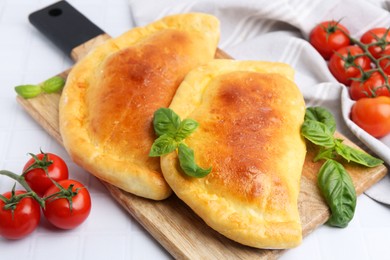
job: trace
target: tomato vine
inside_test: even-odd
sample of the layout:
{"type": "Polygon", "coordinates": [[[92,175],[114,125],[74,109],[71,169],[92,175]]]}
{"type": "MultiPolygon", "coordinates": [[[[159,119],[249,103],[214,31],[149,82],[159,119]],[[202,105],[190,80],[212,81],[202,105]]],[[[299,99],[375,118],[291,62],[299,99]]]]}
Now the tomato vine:
{"type": "Polygon", "coordinates": [[[64,161],[59,157],[50,153],[44,153],[42,152],[38,154],[30,154],[32,158],[25,164],[22,174],[19,175],[7,170],[0,170],[0,175],[6,176],[16,181],[11,191],[0,195],[0,235],[9,239],[19,239],[29,234],[38,226],[40,215],[40,209],[42,209],[44,215],[49,222],[58,228],[67,229],[71,229],[76,227],[82,223],[88,217],[91,207],[91,199],[88,191],[84,185],[75,180],[68,179],[68,169],[64,161]],[[23,190],[15,190],[17,182],[25,189],[23,190]]]}
{"type": "Polygon", "coordinates": [[[351,120],[368,133],[376,138],[380,138],[390,133],[390,40],[390,28],[373,28],[364,33],[359,39],[352,37],[346,27],[335,21],[327,21],[321,23],[314,27],[310,35],[309,41],[327,61],[327,56],[323,54],[326,49],[332,49],[333,53],[329,59],[328,65],[329,69],[333,75],[339,82],[344,84],[348,89],[351,99],[356,101],[351,110],[351,120]],[[324,24],[329,24],[334,27],[331,31],[328,27],[324,27],[324,24]],[[341,41],[344,45],[338,48],[341,41]],[[363,100],[368,98],[373,100],[363,100]]]}

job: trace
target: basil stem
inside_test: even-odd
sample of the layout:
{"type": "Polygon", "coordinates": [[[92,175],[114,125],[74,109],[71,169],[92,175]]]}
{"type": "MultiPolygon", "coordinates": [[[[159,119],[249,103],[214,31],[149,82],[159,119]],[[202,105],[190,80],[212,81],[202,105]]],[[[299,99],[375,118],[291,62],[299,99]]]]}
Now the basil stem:
{"type": "Polygon", "coordinates": [[[327,148],[321,147],[318,153],[313,160],[315,162],[316,162],[323,159],[334,159],[336,156],[333,148],[327,148]]]}
{"type": "Polygon", "coordinates": [[[337,227],[346,227],[353,217],[354,215],[356,204],[356,192],[351,178],[344,168],[342,164],[330,159],[328,159],[322,166],[319,172],[318,179],[318,183],[320,190],[331,210],[331,216],[328,221],[328,224],[337,227]]]}

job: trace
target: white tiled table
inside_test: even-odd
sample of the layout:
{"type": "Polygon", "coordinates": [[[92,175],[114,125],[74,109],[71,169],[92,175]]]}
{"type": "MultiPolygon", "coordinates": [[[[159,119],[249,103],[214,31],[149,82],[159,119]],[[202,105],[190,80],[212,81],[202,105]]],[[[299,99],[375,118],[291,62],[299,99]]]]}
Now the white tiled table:
{"type": "MultiPolygon", "coordinates": [[[[0,145],[0,168],[20,172],[28,157],[27,153],[32,152],[44,151],[56,153],[65,158],[70,168],[71,177],[79,180],[88,186],[92,196],[93,204],[91,215],[85,223],[77,229],[69,231],[60,231],[53,228],[44,220],[36,231],[26,238],[18,241],[10,241],[0,238],[0,259],[49,259],[54,255],[56,260],[71,259],[170,259],[170,255],[129,215],[117,204],[98,180],[88,174],[71,162],[64,149],[59,145],[36,123],[31,119],[15,101],[14,85],[40,82],[70,67],[73,63],[34,28],[29,23],[27,19],[28,14],[56,1],[42,0],[0,0],[0,145]]],[[[390,237],[390,207],[379,204],[362,194],[358,200],[356,215],[347,229],[336,229],[323,226],[304,239],[302,245],[286,253],[281,259],[390,259],[389,249],[390,237]]],[[[110,35],[116,36],[132,27],[131,13],[126,0],[73,0],[68,1],[110,35]]],[[[0,193],[8,191],[14,183],[6,177],[0,177],[0,193]]]]}

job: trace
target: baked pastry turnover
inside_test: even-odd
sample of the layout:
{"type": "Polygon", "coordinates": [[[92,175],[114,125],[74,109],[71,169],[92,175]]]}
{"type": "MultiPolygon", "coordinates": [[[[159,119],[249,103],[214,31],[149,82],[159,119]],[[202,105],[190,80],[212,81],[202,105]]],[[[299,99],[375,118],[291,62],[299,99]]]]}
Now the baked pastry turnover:
{"type": "Polygon", "coordinates": [[[70,73],[61,97],[59,110],[60,122],[60,130],[65,148],[76,163],[99,178],[128,192],[144,197],[156,200],[167,198],[172,191],[162,176],[159,158],[152,158],[147,155],[155,137],[152,124],[153,112],[161,107],[168,107],[181,81],[190,70],[212,59],[215,54],[219,37],[219,22],[215,17],[205,14],[193,13],[170,16],[146,26],[133,29],[114,39],[109,40],[93,50],[84,58],[76,64],[70,73]]]}
{"type": "Polygon", "coordinates": [[[302,233],[297,203],[300,186],[300,178],[306,152],[305,143],[300,134],[300,127],[304,120],[305,104],[301,93],[293,81],[294,70],[286,64],[266,62],[223,60],[214,60],[191,71],[180,86],[169,108],[176,112],[182,119],[191,118],[199,122],[199,128],[183,142],[194,150],[196,163],[201,167],[213,166],[211,173],[203,178],[194,178],[186,176],[180,168],[176,151],[161,157],[161,165],[164,177],[178,197],[182,200],[211,227],[225,236],[242,244],[260,248],[291,248],[301,243],[302,233]]]}

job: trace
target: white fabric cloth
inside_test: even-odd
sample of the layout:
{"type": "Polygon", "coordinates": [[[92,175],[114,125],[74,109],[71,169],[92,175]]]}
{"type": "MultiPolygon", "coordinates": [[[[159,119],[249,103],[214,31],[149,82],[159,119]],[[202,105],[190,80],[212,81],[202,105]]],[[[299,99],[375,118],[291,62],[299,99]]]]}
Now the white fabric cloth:
{"type": "MultiPolygon", "coordinates": [[[[151,0],[133,1],[129,0],[135,25],[141,26],[170,14],[193,12],[203,12],[212,14],[219,18],[221,25],[221,38],[219,47],[236,59],[245,60],[262,60],[284,62],[290,64],[296,71],[296,82],[304,96],[307,106],[323,106],[331,110],[337,121],[337,129],[348,138],[369,151],[370,150],[390,165],[390,134],[380,139],[373,138],[354,124],[349,118],[349,113],[353,102],[349,97],[348,88],[337,82],[327,68],[327,63],[311,45],[307,40],[313,27],[320,22],[327,20],[342,20],[342,24],[348,28],[354,38],[358,38],[366,31],[375,27],[390,27],[390,13],[385,9],[386,3],[363,0],[330,0],[326,1],[316,0],[238,0],[171,0],[157,1],[151,0]]],[[[380,193],[375,187],[370,189],[378,198],[378,191],[382,201],[387,201],[390,205],[390,194],[389,177],[386,177],[382,184],[380,193]]]]}

